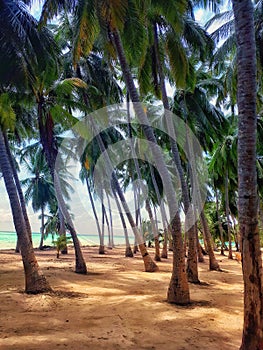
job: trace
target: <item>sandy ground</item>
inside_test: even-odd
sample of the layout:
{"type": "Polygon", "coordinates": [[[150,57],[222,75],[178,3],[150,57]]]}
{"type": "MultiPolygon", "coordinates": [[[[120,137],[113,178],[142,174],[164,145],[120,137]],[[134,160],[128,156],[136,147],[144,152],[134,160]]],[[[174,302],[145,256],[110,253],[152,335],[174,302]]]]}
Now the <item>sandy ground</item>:
{"type": "Polygon", "coordinates": [[[55,292],[54,294],[30,295],[23,294],[24,280],[21,258],[12,251],[0,251],[0,350],[40,350],[61,349],[82,350],[86,349],[101,350],[129,349],[133,350],[148,349],[183,350],[187,349],[220,350],[238,349],[241,341],[243,312],[242,307],[243,291],[241,265],[235,260],[231,261],[218,255],[223,272],[208,272],[208,261],[199,265],[202,285],[190,285],[192,304],[186,307],[171,305],[166,302],[166,294],[171,274],[171,257],[159,263],[160,272],[151,274],[143,272],[143,264],[138,253],[136,258],[123,258],[123,248],[108,250],[105,256],[98,255],[96,247],[85,247],[84,252],[89,272],[87,276],[74,274],[74,256],[71,248],[68,255],[56,260],[55,251],[36,252],[39,263],[55,292]]]}

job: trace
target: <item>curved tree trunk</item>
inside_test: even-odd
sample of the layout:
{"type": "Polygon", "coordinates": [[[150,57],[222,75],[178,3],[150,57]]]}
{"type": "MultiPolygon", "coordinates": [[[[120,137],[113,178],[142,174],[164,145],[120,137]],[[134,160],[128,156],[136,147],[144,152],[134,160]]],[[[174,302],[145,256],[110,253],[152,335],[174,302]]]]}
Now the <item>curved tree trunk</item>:
{"type": "Polygon", "coordinates": [[[148,213],[152,228],[154,236],[155,248],[155,261],[161,261],[160,254],[159,236],[157,226],[156,228],[156,223],[154,219],[150,204],[148,199],[146,199],[146,204],[145,202],[146,209],[148,213]]]}
{"type": "Polygon", "coordinates": [[[198,235],[197,238],[197,250],[198,258],[198,262],[202,262],[200,263],[204,262],[204,258],[201,245],[198,239],[198,235]]]}
{"type": "Polygon", "coordinates": [[[210,270],[214,270],[219,271],[220,269],[219,265],[215,257],[212,244],[212,238],[208,225],[203,209],[200,215],[201,222],[203,229],[203,231],[205,238],[207,248],[207,252],[209,256],[209,266],[210,270]]]}
{"type": "Polygon", "coordinates": [[[67,224],[72,238],[75,250],[75,272],[81,274],[85,274],[87,273],[87,269],[86,265],[81,249],[80,245],[72,220],[70,216],[63,197],[61,189],[60,182],[58,175],[56,171],[54,171],[54,185],[59,208],[60,208],[67,224]]]}
{"type": "Polygon", "coordinates": [[[89,182],[87,175],[86,176],[86,183],[88,191],[89,197],[93,212],[96,224],[99,237],[100,245],[99,250],[99,254],[104,254],[104,245],[102,245],[102,235],[101,228],[99,222],[97,213],[95,205],[91,191],[90,185],[89,182]]]}
{"type": "Polygon", "coordinates": [[[15,227],[17,234],[20,246],[24,269],[25,275],[25,291],[28,293],[40,293],[44,292],[51,291],[51,287],[42,273],[37,262],[34,252],[33,248],[26,226],[15,184],[13,177],[11,165],[10,164],[8,158],[4,141],[4,137],[2,132],[0,129],[0,166],[3,174],[4,180],[10,203],[15,227]]]}
{"type": "Polygon", "coordinates": [[[233,259],[232,248],[232,244],[231,229],[229,220],[230,220],[229,200],[228,181],[229,181],[228,176],[228,170],[226,170],[225,181],[225,200],[226,212],[227,224],[228,238],[229,248],[228,257],[229,259],[233,259]]]}
{"type": "Polygon", "coordinates": [[[256,105],[256,98],[257,88],[256,75],[257,75],[255,34],[254,25],[254,8],[251,0],[232,0],[235,20],[235,27],[237,43],[238,93],[238,111],[239,115],[238,128],[238,205],[239,223],[241,238],[242,265],[244,284],[244,319],[242,343],[239,350],[259,350],[263,349],[263,288],[262,261],[258,228],[257,213],[258,206],[257,185],[256,162],[256,130],[257,126],[256,105]]]}
{"type": "MultiPolygon", "coordinates": [[[[166,223],[167,219],[166,217],[164,205],[162,200],[158,186],[156,180],[154,173],[152,164],[149,161],[149,165],[151,176],[151,177],[154,187],[157,197],[160,207],[161,214],[164,232],[162,253],[161,254],[161,258],[165,258],[166,260],[168,257],[168,251],[167,246],[168,240],[167,227],[166,223]]],[[[145,158],[147,159],[147,157],[145,154],[145,158]]]]}
{"type": "Polygon", "coordinates": [[[17,190],[20,202],[21,207],[29,237],[32,243],[32,232],[31,227],[27,213],[27,210],[23,192],[21,186],[17,172],[15,165],[13,156],[11,152],[9,143],[8,138],[6,132],[3,132],[6,150],[10,165],[11,165],[12,172],[17,190]]]}
{"type": "Polygon", "coordinates": [[[118,199],[117,195],[114,189],[113,188],[113,193],[116,203],[117,207],[120,217],[124,231],[125,242],[126,244],[125,256],[128,257],[133,257],[133,253],[129,242],[128,232],[124,216],[122,212],[121,206],[118,199]]]}
{"type": "Polygon", "coordinates": [[[145,113],[140,103],[140,99],[137,91],[129,68],[127,62],[118,30],[113,30],[111,33],[118,57],[127,88],[134,106],[134,109],[139,120],[145,136],[150,143],[151,141],[151,150],[153,154],[156,166],[162,177],[170,213],[171,223],[171,229],[173,237],[173,269],[172,276],[168,292],[168,302],[182,304],[186,304],[190,302],[190,295],[185,266],[182,237],[181,225],[176,198],[171,179],[162,154],[158,146],[153,130],[145,113]]]}
{"type": "MultiPolygon", "coordinates": [[[[165,118],[167,126],[167,130],[169,130],[169,139],[171,147],[173,157],[179,176],[181,184],[182,194],[182,198],[184,206],[185,218],[185,235],[184,256],[186,252],[186,243],[188,239],[187,269],[187,274],[189,282],[195,283],[199,283],[197,258],[196,239],[195,227],[193,224],[193,209],[190,200],[189,192],[181,162],[180,156],[176,140],[175,130],[171,119],[168,115],[167,118],[165,118]]],[[[170,110],[170,108],[166,89],[165,80],[162,67],[160,60],[157,26],[155,22],[153,26],[154,36],[154,43],[156,60],[162,96],[162,100],[165,112],[170,110]]]]}

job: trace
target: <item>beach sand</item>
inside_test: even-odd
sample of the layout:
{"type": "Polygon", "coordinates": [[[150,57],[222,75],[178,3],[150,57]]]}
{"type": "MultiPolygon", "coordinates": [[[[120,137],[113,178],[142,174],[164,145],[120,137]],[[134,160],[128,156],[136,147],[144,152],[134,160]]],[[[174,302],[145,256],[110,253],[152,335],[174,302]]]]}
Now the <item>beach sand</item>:
{"type": "Polygon", "coordinates": [[[28,295],[23,292],[24,280],[21,257],[12,251],[0,251],[0,350],[42,350],[59,349],[82,350],[106,350],[125,349],[138,350],[142,349],[175,350],[193,349],[214,350],[237,350],[241,342],[243,315],[243,289],[241,265],[236,261],[217,255],[223,272],[208,271],[208,258],[205,256],[205,263],[199,264],[201,285],[190,285],[192,304],[186,307],[171,305],[166,302],[166,294],[171,274],[171,253],[168,260],[163,259],[158,265],[161,271],[154,273],[144,273],[142,260],[137,252],[136,258],[124,258],[124,248],[119,247],[109,251],[103,256],[97,254],[98,247],[84,247],[83,251],[86,259],[89,273],[85,276],[74,273],[74,251],[69,248],[69,254],[57,259],[55,251],[36,252],[39,263],[55,292],[54,294],[28,295]]]}

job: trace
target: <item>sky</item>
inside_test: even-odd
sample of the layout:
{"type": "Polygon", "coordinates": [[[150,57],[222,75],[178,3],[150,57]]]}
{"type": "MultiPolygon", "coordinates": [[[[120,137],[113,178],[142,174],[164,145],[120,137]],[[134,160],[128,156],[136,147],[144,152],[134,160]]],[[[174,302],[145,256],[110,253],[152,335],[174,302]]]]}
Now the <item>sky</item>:
{"type": "MultiPolygon", "coordinates": [[[[84,234],[96,234],[96,228],[91,207],[89,203],[88,194],[86,189],[79,180],[72,183],[73,187],[77,190],[71,195],[71,200],[70,204],[71,210],[74,216],[74,223],[78,232],[84,234]]],[[[14,228],[11,211],[9,202],[3,182],[3,178],[0,178],[0,196],[1,200],[0,205],[0,231],[14,231],[14,228]]],[[[28,205],[28,213],[33,232],[39,232],[40,226],[39,213],[34,213],[30,204],[28,205]]],[[[203,24],[212,16],[212,13],[206,10],[200,9],[196,9],[195,14],[196,20],[203,24]]],[[[112,201],[115,231],[117,233],[122,232],[120,221],[116,208],[112,201]]],[[[37,18],[39,18],[41,11],[40,1],[35,1],[31,7],[31,13],[37,18]]],[[[126,198],[132,207],[132,191],[127,193],[126,198]]],[[[99,199],[96,203],[99,214],[101,205],[99,199]]],[[[226,9],[228,5],[228,1],[226,1],[222,9],[226,9]]],[[[19,175],[23,177],[25,175],[21,174],[19,175]]]]}

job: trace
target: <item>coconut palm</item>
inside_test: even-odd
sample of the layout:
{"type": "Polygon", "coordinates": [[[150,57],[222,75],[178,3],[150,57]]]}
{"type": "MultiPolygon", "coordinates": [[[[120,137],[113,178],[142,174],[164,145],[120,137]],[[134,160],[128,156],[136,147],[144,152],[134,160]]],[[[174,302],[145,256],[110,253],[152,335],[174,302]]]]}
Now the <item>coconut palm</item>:
{"type": "MultiPolygon", "coordinates": [[[[35,69],[37,64],[42,70],[49,64],[52,50],[52,42],[51,37],[45,28],[38,32],[36,20],[30,15],[24,5],[19,1],[0,1],[1,19],[0,18],[1,35],[0,42],[3,49],[0,54],[1,66],[0,72],[1,94],[2,98],[6,92],[17,91],[27,89],[27,84],[31,83],[35,78],[35,69]]],[[[19,187],[20,198],[19,198],[14,180],[18,183],[18,179],[13,162],[10,164],[11,159],[8,147],[7,137],[5,143],[3,132],[13,129],[15,124],[14,115],[12,108],[8,108],[1,101],[1,128],[0,137],[1,149],[0,164],[9,198],[16,230],[21,251],[25,274],[26,283],[25,290],[29,293],[37,293],[52,290],[39,268],[33,249],[30,235],[29,222],[25,221],[26,215],[24,204],[22,200],[22,192],[19,187]],[[6,116],[9,121],[9,125],[6,124],[6,116]],[[10,122],[14,124],[11,129],[10,122]]]]}
{"type": "Polygon", "coordinates": [[[238,127],[238,198],[239,225],[241,236],[242,265],[244,284],[244,319],[242,343],[240,349],[261,349],[263,346],[263,302],[262,298],[263,292],[262,262],[257,223],[258,204],[257,197],[256,154],[256,58],[256,51],[253,4],[251,0],[246,0],[241,2],[232,0],[235,20],[235,29],[237,44],[238,94],[238,116],[239,120],[238,127]]]}
{"type": "Polygon", "coordinates": [[[39,246],[39,250],[43,249],[44,234],[44,230],[45,222],[44,223],[45,214],[44,212],[49,203],[55,199],[55,192],[54,187],[42,148],[38,147],[37,152],[28,159],[23,158],[23,164],[26,165],[26,168],[29,173],[29,177],[25,179],[20,183],[26,188],[25,193],[25,198],[27,205],[31,200],[32,204],[33,212],[41,211],[41,238],[39,246]]]}
{"type": "MultiPolygon", "coordinates": [[[[55,136],[56,129],[54,124],[57,122],[65,128],[72,125],[76,120],[67,109],[71,110],[72,106],[77,107],[75,102],[72,98],[72,91],[85,83],[76,78],[71,78],[60,81],[56,81],[56,72],[50,67],[43,77],[40,75],[37,82],[32,87],[36,102],[38,114],[38,123],[40,139],[53,182],[55,186],[56,195],[59,207],[69,228],[72,238],[74,244],[76,261],[75,270],[76,273],[86,274],[87,270],[86,265],[74,225],[69,213],[63,196],[60,179],[56,169],[56,164],[58,152],[58,145],[55,136]]],[[[63,170],[63,161],[60,165],[60,170],[63,170]]]]}

